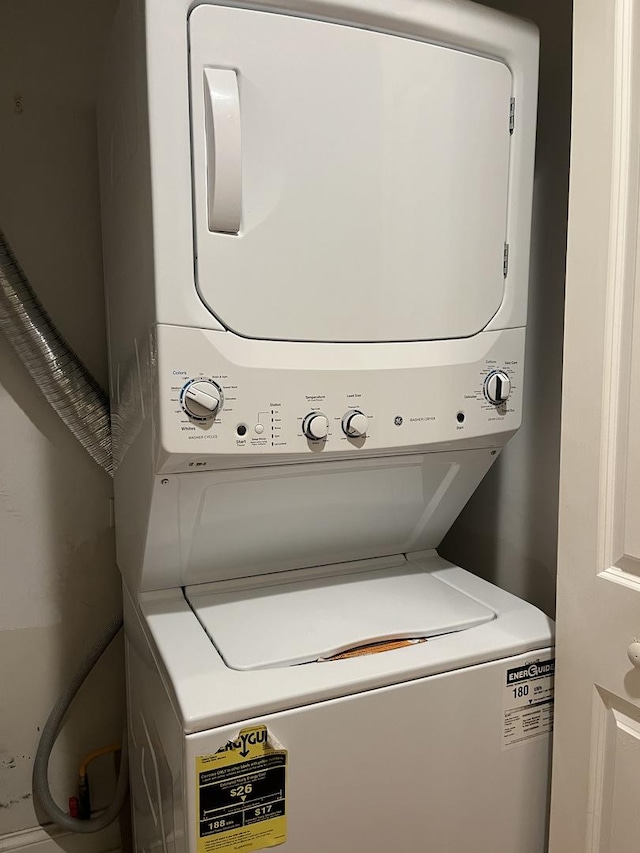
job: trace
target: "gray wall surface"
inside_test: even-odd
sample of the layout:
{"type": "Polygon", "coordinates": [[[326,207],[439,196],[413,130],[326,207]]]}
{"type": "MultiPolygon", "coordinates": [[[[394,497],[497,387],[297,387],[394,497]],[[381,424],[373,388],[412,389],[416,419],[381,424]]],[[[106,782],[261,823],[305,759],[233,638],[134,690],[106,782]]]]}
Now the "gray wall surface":
{"type": "MultiPolygon", "coordinates": [[[[0,837],[38,824],[31,796],[32,762],[40,731],[58,695],[100,627],[120,608],[120,583],[114,557],[114,538],[110,523],[111,480],[80,447],[48,405],[4,339],[0,340],[0,837]]],[[[0,13],[0,223],[44,305],[68,341],[99,380],[106,385],[106,352],[95,124],[95,88],[102,47],[115,7],[115,0],[1,0],[0,13]]],[[[56,798],[63,809],[76,788],[78,763],[86,752],[120,739],[123,709],[122,641],[113,646],[81,693],[64,726],[51,763],[50,778],[56,798]]],[[[101,759],[91,770],[95,805],[105,805],[112,791],[114,772],[110,761],[101,759]]],[[[86,839],[83,850],[114,847],[113,831],[101,841],[86,839]]]]}
{"type": "Polygon", "coordinates": [[[567,0],[541,2],[534,0],[493,0],[484,4],[534,21],[540,29],[541,44],[539,101],[529,307],[526,358],[523,427],[507,446],[458,519],[439,549],[441,555],[539,606],[550,615],[554,615],[556,565],[564,288],[570,131],[572,3],[567,0]]]}

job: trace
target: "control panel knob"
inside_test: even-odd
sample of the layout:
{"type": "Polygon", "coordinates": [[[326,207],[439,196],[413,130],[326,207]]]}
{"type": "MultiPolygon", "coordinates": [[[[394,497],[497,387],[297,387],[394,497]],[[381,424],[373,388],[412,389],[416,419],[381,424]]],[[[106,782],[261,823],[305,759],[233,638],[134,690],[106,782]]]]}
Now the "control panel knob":
{"type": "Polygon", "coordinates": [[[342,417],[342,428],[345,434],[349,437],[357,438],[365,436],[368,428],[368,419],[365,414],[358,410],[350,410],[342,417]]]}
{"type": "Polygon", "coordinates": [[[489,374],[485,380],[484,387],[485,395],[488,401],[494,405],[499,406],[507,401],[511,392],[511,381],[508,375],[502,370],[496,370],[489,374]]]}
{"type": "Polygon", "coordinates": [[[210,380],[194,380],[186,385],[182,391],[181,400],[182,405],[187,414],[194,419],[203,420],[212,419],[222,404],[223,400],[222,392],[218,386],[210,380]]]}
{"type": "Polygon", "coordinates": [[[319,412],[314,412],[309,414],[304,418],[302,427],[304,435],[311,440],[320,440],[325,439],[328,433],[329,426],[329,422],[326,416],[319,412]]]}

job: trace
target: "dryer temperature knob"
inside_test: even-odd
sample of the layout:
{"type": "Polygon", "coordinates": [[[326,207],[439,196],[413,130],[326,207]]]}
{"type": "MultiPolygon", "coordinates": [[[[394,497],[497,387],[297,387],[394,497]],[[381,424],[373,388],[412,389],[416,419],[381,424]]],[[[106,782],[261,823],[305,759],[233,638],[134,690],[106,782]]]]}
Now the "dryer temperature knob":
{"type": "Polygon", "coordinates": [[[508,375],[502,370],[495,370],[486,377],[484,387],[485,396],[490,403],[496,406],[504,404],[509,398],[511,391],[511,381],[508,375]]]}
{"type": "Polygon", "coordinates": [[[183,389],[181,396],[181,404],[186,413],[195,420],[211,420],[222,405],[223,399],[222,392],[218,386],[210,380],[203,379],[190,381],[183,389]]]}
{"type": "Polygon", "coordinates": [[[305,436],[310,440],[317,441],[325,439],[328,433],[329,425],[328,419],[323,413],[317,412],[312,412],[305,416],[303,420],[302,429],[305,436]]]}

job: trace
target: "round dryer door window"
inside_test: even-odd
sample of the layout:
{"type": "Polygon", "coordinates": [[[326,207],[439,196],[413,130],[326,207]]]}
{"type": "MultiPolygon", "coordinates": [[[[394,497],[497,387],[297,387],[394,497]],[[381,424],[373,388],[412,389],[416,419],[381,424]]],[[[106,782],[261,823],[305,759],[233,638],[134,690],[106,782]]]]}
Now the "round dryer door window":
{"type": "Polygon", "coordinates": [[[468,337],[482,330],[500,307],[504,291],[503,269],[509,176],[511,73],[501,62],[407,38],[267,12],[201,5],[190,15],[191,81],[197,290],[207,307],[230,330],[251,338],[320,341],[390,341],[468,337]]]}

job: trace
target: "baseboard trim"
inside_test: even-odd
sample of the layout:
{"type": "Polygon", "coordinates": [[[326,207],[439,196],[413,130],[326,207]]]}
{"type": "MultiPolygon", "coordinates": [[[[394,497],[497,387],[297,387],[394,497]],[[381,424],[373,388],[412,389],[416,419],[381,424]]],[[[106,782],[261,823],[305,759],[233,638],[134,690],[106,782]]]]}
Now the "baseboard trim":
{"type": "Polygon", "coordinates": [[[84,834],[73,833],[51,824],[44,827],[39,826],[0,836],[0,853],[14,853],[14,851],[23,851],[23,853],[73,853],[121,853],[121,848],[119,828],[117,822],[99,832],[84,834]]]}

